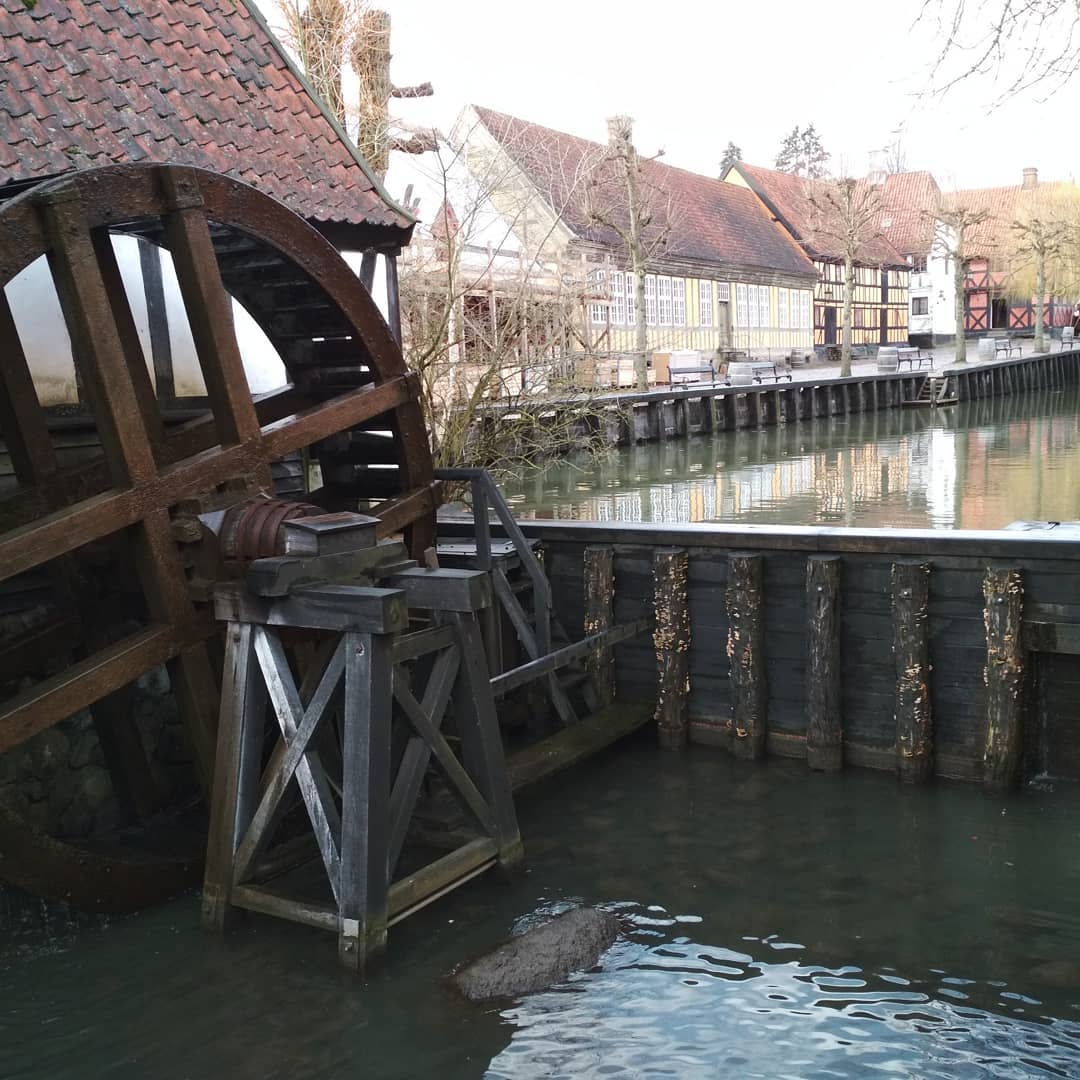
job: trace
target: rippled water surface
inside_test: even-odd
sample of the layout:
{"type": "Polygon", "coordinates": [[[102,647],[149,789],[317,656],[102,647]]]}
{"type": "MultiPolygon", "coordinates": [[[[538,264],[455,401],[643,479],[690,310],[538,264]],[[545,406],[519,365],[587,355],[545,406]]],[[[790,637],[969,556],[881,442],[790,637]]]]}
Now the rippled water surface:
{"type": "Polygon", "coordinates": [[[512,506],[523,516],[601,520],[680,522],[713,520],[833,526],[992,529],[1016,520],[1080,520],[1080,386],[973,402],[936,410],[913,408],[855,415],[623,448],[604,461],[554,465],[504,486],[512,506]]]}
{"type": "Polygon", "coordinates": [[[746,763],[703,748],[661,755],[644,736],[524,797],[520,809],[530,869],[510,881],[482,878],[393,929],[385,971],[363,983],[337,972],[332,936],[251,916],[223,941],[199,934],[194,896],[128,919],[82,925],[14,926],[0,944],[0,1076],[33,1078],[492,1077],[1080,1077],[1080,792],[1070,785],[994,801],[972,786],[943,783],[912,790],[879,773],[810,774],[796,762],[746,763]],[[600,966],[551,991],[500,1008],[478,1009],[454,1000],[437,983],[442,973],[551,911],[579,902],[609,905],[625,918],[626,933],[600,966]]]}

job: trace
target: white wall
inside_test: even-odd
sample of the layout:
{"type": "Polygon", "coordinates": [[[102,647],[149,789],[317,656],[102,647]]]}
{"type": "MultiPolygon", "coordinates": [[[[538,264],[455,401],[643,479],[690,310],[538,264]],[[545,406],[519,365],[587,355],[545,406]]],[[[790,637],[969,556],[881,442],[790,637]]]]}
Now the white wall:
{"type": "MultiPolygon", "coordinates": [[[[42,406],[77,403],[75,375],[68,333],[45,259],[41,257],[14,278],[5,290],[42,406]]],[[[160,251],[172,351],[175,389],[178,396],[200,396],[206,392],[171,258],[166,251],[160,251]]],[[[269,340],[247,312],[233,301],[234,326],[252,393],[269,391],[286,383],[285,368],[269,340]]],[[[137,239],[115,235],[113,245],[147,365],[152,374],[149,330],[137,239]]]]}

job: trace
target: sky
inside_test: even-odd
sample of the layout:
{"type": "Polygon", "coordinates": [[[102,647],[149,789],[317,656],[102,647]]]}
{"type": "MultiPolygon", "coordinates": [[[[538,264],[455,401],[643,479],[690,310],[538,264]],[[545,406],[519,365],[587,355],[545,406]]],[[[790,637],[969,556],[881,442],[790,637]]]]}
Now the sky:
{"type": "MultiPolygon", "coordinates": [[[[598,141],[605,139],[605,117],[619,113],[635,118],[635,141],[642,154],[662,153],[669,164],[715,175],[726,143],[735,141],[747,162],[771,166],[786,132],[814,123],[837,171],[860,175],[880,164],[880,150],[900,139],[909,169],[930,169],[944,188],[1019,184],[1024,166],[1036,166],[1044,179],[1071,178],[1077,173],[1080,79],[1050,95],[1030,90],[993,109],[998,92],[990,78],[976,78],[941,97],[926,97],[930,67],[941,46],[932,18],[918,18],[925,0],[832,0],[827,6],[799,0],[684,0],[683,4],[602,0],[381,0],[392,19],[392,79],[400,86],[431,80],[436,91],[433,99],[392,102],[394,114],[409,122],[448,131],[463,104],[472,102],[598,141]]],[[[259,0],[273,26],[281,25],[271,0],[259,0]]]]}

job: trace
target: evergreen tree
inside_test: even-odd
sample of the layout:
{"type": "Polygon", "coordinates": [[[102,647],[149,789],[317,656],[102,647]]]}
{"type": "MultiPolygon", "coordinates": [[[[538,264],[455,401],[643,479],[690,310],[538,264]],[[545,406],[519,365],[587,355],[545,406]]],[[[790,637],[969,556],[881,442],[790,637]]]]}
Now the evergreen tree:
{"type": "Polygon", "coordinates": [[[742,159],[742,149],[730,140],[724,151],[720,165],[721,176],[733,165],[742,159]]]}
{"type": "Polygon", "coordinates": [[[823,146],[814,125],[810,124],[803,130],[796,125],[784,139],[774,164],[778,170],[813,179],[820,178],[826,174],[826,164],[830,156],[823,146]]]}

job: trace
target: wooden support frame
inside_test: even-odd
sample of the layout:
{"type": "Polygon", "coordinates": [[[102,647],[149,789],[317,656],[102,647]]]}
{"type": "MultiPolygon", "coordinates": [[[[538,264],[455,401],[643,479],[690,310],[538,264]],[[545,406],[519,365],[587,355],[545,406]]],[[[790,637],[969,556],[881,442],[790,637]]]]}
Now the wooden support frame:
{"type": "Polygon", "coordinates": [[[807,660],[805,674],[805,694],[807,717],[806,747],[808,764],[813,770],[838,771],[843,766],[843,728],[840,647],[840,561],[838,556],[810,556],[807,561],[806,592],[807,618],[807,660]]]}
{"type": "Polygon", "coordinates": [[[734,704],[732,750],[736,757],[757,758],[764,756],[767,730],[767,687],[764,648],[764,609],[762,585],[763,557],[757,553],[732,552],[728,558],[728,581],[726,599],[729,627],[727,650],[731,673],[734,704]]]}

